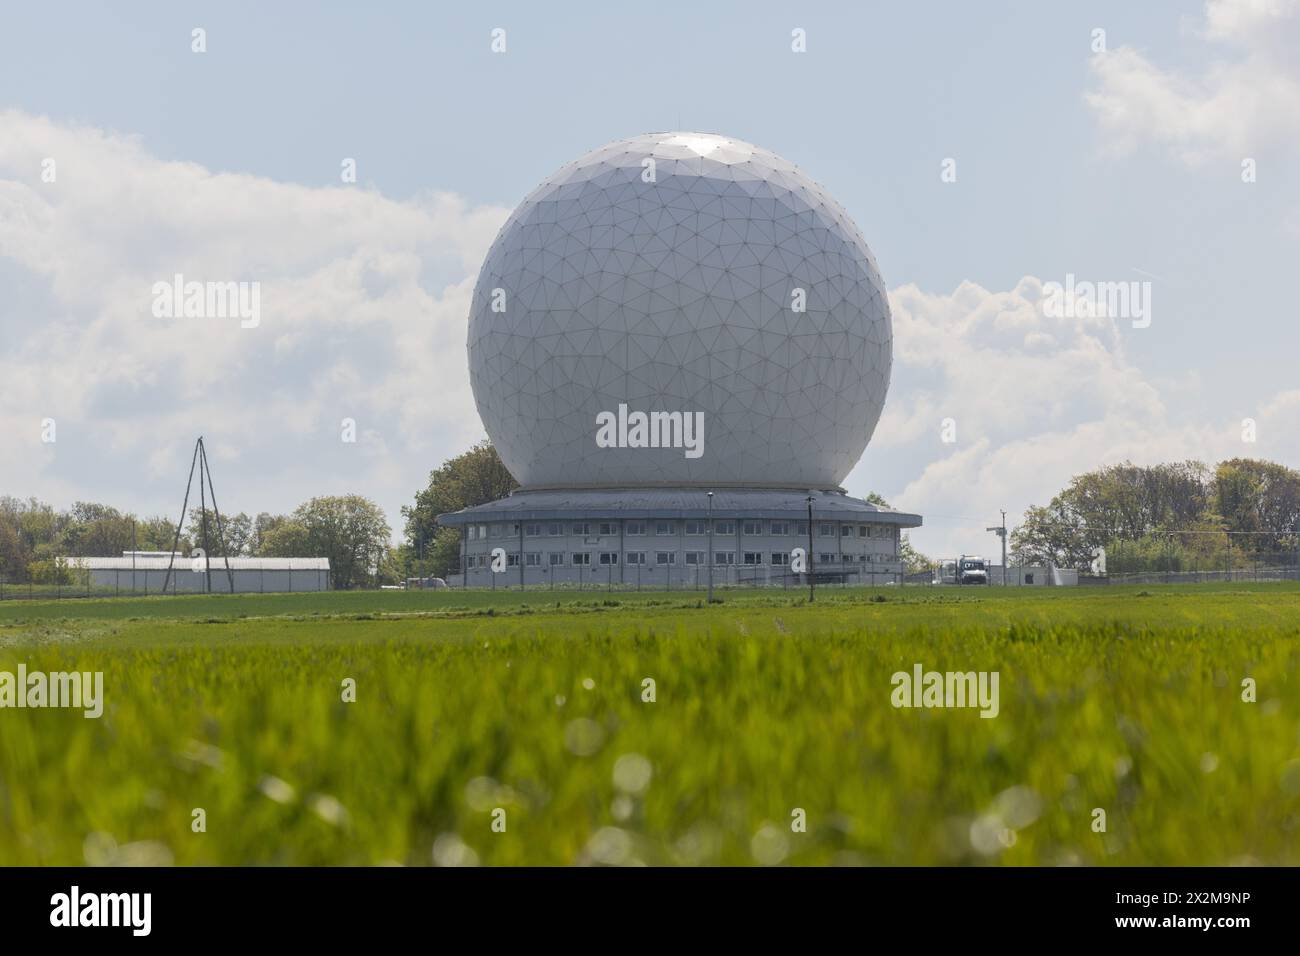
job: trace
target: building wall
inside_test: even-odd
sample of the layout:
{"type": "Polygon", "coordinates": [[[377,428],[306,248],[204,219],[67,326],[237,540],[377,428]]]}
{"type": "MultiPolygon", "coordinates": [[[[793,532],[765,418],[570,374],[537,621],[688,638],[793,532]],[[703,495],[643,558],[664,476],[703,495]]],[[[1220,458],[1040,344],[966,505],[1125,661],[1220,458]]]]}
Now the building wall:
{"type": "MultiPolygon", "coordinates": [[[[1054,569],[1043,566],[1008,566],[1006,570],[1006,585],[1039,587],[1048,586],[1074,586],[1079,584],[1078,570],[1054,569]]],[[[987,567],[989,584],[1000,587],[1003,583],[1003,570],[1001,564],[989,564],[987,567]]]]}
{"type": "MultiPolygon", "coordinates": [[[[203,593],[207,590],[205,574],[193,572],[187,560],[174,569],[169,583],[166,570],[98,569],[86,570],[93,588],[135,593],[160,593],[166,583],[168,593],[203,593]]],[[[316,569],[286,570],[233,569],[234,593],[315,592],[330,589],[329,571],[316,569]]],[[[224,568],[214,564],[211,570],[211,593],[230,593],[230,581],[224,568]]]]}
{"type": "MultiPolygon", "coordinates": [[[[708,586],[710,550],[707,519],[604,519],[585,522],[590,534],[574,533],[580,521],[490,522],[466,526],[462,538],[462,573],[448,579],[453,586],[494,587],[584,583],[658,588],[708,586]],[[496,574],[491,570],[491,552],[498,547],[507,552],[508,568],[496,574]],[[589,565],[575,562],[574,554],[589,554],[589,565]],[[663,563],[660,553],[673,555],[670,563],[663,563]],[[635,555],[644,555],[644,563],[635,562],[635,555]],[[669,526],[668,533],[661,533],[660,524],[669,526]]],[[[718,519],[714,524],[712,553],[714,586],[742,584],[780,586],[803,582],[804,577],[788,573],[788,556],[793,548],[809,549],[806,520],[718,519]],[[774,527],[784,524],[787,534],[773,534],[774,527]],[[786,563],[774,561],[774,555],[782,555],[786,563]]],[[[848,582],[882,584],[899,579],[902,569],[898,553],[899,528],[882,522],[813,520],[813,570],[820,575],[845,575],[848,582]]]]}

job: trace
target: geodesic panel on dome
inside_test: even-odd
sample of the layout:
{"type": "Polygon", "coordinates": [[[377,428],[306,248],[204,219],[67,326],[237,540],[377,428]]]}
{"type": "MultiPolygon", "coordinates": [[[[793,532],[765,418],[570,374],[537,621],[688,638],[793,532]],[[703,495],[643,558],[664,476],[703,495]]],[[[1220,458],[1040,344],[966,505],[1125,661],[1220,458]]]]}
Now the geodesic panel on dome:
{"type": "Polygon", "coordinates": [[[893,330],[886,293],[871,251],[842,207],[790,163],[749,143],[712,134],[660,132],[605,145],[559,170],[521,203],[498,234],[483,264],[473,296],[468,343],[471,383],[483,424],[507,467],[523,486],[689,484],[835,487],[861,457],[879,418],[889,382],[893,330]],[[636,413],[660,413],[649,428],[638,431],[636,413]]]}

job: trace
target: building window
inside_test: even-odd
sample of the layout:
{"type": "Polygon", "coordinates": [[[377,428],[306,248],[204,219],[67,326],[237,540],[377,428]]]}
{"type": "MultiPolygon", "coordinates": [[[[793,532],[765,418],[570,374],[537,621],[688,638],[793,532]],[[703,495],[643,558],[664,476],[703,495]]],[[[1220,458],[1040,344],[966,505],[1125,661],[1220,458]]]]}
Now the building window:
{"type": "Polygon", "coordinates": [[[493,523],[495,524],[490,525],[490,536],[494,538],[502,537],[504,533],[504,525],[493,523]]]}
{"type": "Polygon", "coordinates": [[[796,535],[801,536],[807,536],[808,532],[808,523],[805,521],[798,521],[796,524],[796,535]]]}
{"type": "Polygon", "coordinates": [[[742,523],[742,534],[749,536],[756,536],[762,534],[762,526],[760,521],[754,520],[747,520],[742,523]]]}
{"type": "Polygon", "coordinates": [[[770,534],[774,536],[783,536],[788,535],[789,531],[788,522],[782,521],[773,521],[770,525],[770,534]]]}
{"type": "Polygon", "coordinates": [[[607,565],[618,565],[618,552],[601,552],[599,555],[599,562],[602,566],[607,565]]]}
{"type": "Polygon", "coordinates": [[[530,552],[525,555],[525,565],[528,567],[539,567],[541,564],[541,554],[538,552],[530,552]]]}
{"type": "Polygon", "coordinates": [[[584,552],[574,552],[571,556],[573,566],[590,566],[591,562],[591,557],[590,553],[584,552]]]}
{"type": "Polygon", "coordinates": [[[676,552],[670,551],[660,551],[656,553],[656,564],[662,566],[667,566],[675,564],[676,552]]]}
{"type": "Polygon", "coordinates": [[[614,522],[601,522],[599,525],[599,535],[604,536],[612,536],[617,534],[616,526],[614,522]]]}
{"type": "Polygon", "coordinates": [[[550,552],[548,555],[548,562],[551,567],[563,566],[564,562],[564,557],[563,553],[557,552],[550,552]]]}
{"type": "Polygon", "coordinates": [[[478,535],[479,539],[486,539],[488,536],[488,526],[484,524],[485,525],[479,525],[479,531],[478,535]]]}
{"type": "Polygon", "coordinates": [[[714,531],[715,535],[735,535],[735,522],[730,520],[718,520],[714,522],[714,531]]]}
{"type": "Polygon", "coordinates": [[[536,537],[541,535],[541,524],[530,523],[525,525],[524,532],[526,537],[536,537]]]}
{"type": "Polygon", "coordinates": [[[763,565],[762,554],[758,552],[744,552],[743,559],[743,563],[746,565],[763,565]]]}
{"type": "Polygon", "coordinates": [[[645,536],[645,522],[641,521],[630,521],[625,523],[625,534],[629,536],[645,536]]]}
{"type": "Polygon", "coordinates": [[[516,553],[507,554],[507,567],[517,567],[519,564],[520,556],[516,553]]]}
{"type": "Polygon", "coordinates": [[[732,551],[718,551],[714,553],[715,564],[722,565],[734,565],[736,561],[736,553],[732,551]]]}
{"type": "Polygon", "coordinates": [[[784,552],[771,552],[770,557],[772,566],[788,566],[790,562],[790,559],[788,554],[784,552]]]}
{"type": "Polygon", "coordinates": [[[849,525],[845,524],[841,526],[841,537],[848,537],[852,535],[854,529],[849,525]]]}
{"type": "Polygon", "coordinates": [[[656,524],[656,535],[663,536],[671,535],[675,532],[674,522],[670,521],[658,521],[656,524]]]}
{"type": "Polygon", "coordinates": [[[828,522],[823,522],[819,524],[818,534],[822,537],[833,537],[835,533],[833,524],[828,522]]]}
{"type": "Polygon", "coordinates": [[[591,534],[591,524],[583,521],[578,523],[574,523],[572,527],[572,534],[578,536],[587,536],[591,534]]]}
{"type": "Polygon", "coordinates": [[[705,520],[687,520],[685,523],[685,534],[688,536],[702,536],[707,534],[707,526],[705,520]]]}
{"type": "Polygon", "coordinates": [[[558,536],[562,536],[563,532],[562,524],[556,522],[547,524],[547,535],[553,537],[558,536]]]}
{"type": "Polygon", "coordinates": [[[646,552],[626,552],[626,563],[629,565],[646,565],[646,552]]]}
{"type": "Polygon", "coordinates": [[[864,538],[868,537],[868,525],[859,525],[858,528],[858,535],[860,538],[864,538]]]}
{"type": "Polygon", "coordinates": [[[685,554],[685,564],[689,566],[699,566],[706,564],[706,552],[700,551],[687,551],[685,554]]]}
{"type": "Polygon", "coordinates": [[[823,564],[832,564],[837,562],[837,556],[832,553],[821,553],[818,557],[818,563],[823,564]]]}

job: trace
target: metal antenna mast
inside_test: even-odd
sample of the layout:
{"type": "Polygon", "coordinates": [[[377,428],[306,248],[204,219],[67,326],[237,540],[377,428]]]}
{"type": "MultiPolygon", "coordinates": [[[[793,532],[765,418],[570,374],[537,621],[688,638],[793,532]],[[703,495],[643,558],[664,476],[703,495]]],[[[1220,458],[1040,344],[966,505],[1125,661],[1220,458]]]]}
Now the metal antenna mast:
{"type": "Polygon", "coordinates": [[[1001,540],[1001,549],[1002,583],[1004,587],[1007,582],[1007,543],[1006,510],[1001,511],[1002,520],[1000,526],[988,527],[985,530],[997,534],[1001,540]]]}
{"type": "Polygon", "coordinates": [[[165,594],[172,575],[174,560],[179,544],[179,540],[187,512],[188,501],[195,467],[198,459],[199,444],[197,442],[194,451],[180,518],[175,533],[173,546],[169,558],[169,563],[162,591],[165,594]]]}
{"type": "MultiPolygon", "coordinates": [[[[217,503],[209,465],[206,456],[206,448],[200,436],[199,443],[201,466],[201,475],[206,474],[216,522],[218,539],[221,544],[223,560],[229,583],[230,593],[234,594],[234,586],[233,573],[229,564],[228,546],[224,534],[219,508],[217,503]]],[[[208,587],[210,592],[210,567],[208,577],[208,587]]]]}
{"type": "Polygon", "coordinates": [[[188,512],[188,502],[196,466],[199,470],[201,511],[200,516],[200,529],[205,569],[205,591],[211,593],[210,552],[207,527],[205,480],[207,489],[211,494],[216,522],[218,540],[220,544],[231,593],[234,593],[234,582],[221,520],[202,436],[196,442],[181,513],[177,526],[163,589],[164,594],[171,581],[179,540],[188,512]]]}

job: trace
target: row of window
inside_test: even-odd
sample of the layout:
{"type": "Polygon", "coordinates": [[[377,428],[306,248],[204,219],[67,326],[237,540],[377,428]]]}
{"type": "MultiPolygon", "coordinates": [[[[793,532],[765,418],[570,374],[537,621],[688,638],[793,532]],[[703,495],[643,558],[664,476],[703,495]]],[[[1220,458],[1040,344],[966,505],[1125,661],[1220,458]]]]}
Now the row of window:
{"type": "MultiPolygon", "coordinates": [[[[587,567],[596,564],[603,566],[616,566],[621,558],[619,552],[595,552],[567,552],[528,552],[523,555],[525,567],[542,567],[544,562],[551,567],[587,567]]],[[[729,551],[714,551],[715,566],[745,565],[782,567],[790,565],[790,555],[785,552],[739,552],[729,551]]],[[[842,557],[834,553],[819,553],[816,557],[816,564],[886,562],[894,559],[889,555],[847,555],[842,557]]],[[[626,565],[643,566],[650,564],[650,553],[643,551],[628,551],[623,556],[626,565]]],[[[683,555],[686,566],[707,566],[708,551],[686,551],[683,555]]],[[[673,566],[677,564],[678,552],[672,551],[653,552],[654,564],[660,566],[673,566]]],[[[467,555],[468,568],[485,568],[491,565],[491,555],[467,555]]],[[[506,554],[507,567],[519,567],[520,554],[506,554]]]]}
{"type": "MultiPolygon", "coordinates": [[[[713,535],[735,535],[739,524],[741,534],[749,536],[769,535],[774,536],[798,535],[807,536],[808,522],[775,520],[768,522],[748,519],[738,522],[726,518],[713,521],[713,535]]],[[[617,521],[598,522],[556,522],[523,524],[524,537],[562,536],[566,533],[577,536],[617,536],[620,530],[617,521]]],[[[818,537],[869,537],[890,538],[895,533],[892,527],[879,524],[838,524],[831,522],[815,523],[818,537]]],[[[665,536],[676,534],[678,522],[673,520],[640,521],[631,519],[623,524],[623,534],[627,536],[644,536],[650,534],[665,536]]],[[[468,526],[468,540],[519,536],[520,523],[495,523],[468,526]]],[[[700,519],[684,520],[684,533],[688,536],[707,536],[708,521],[700,519]]]]}

